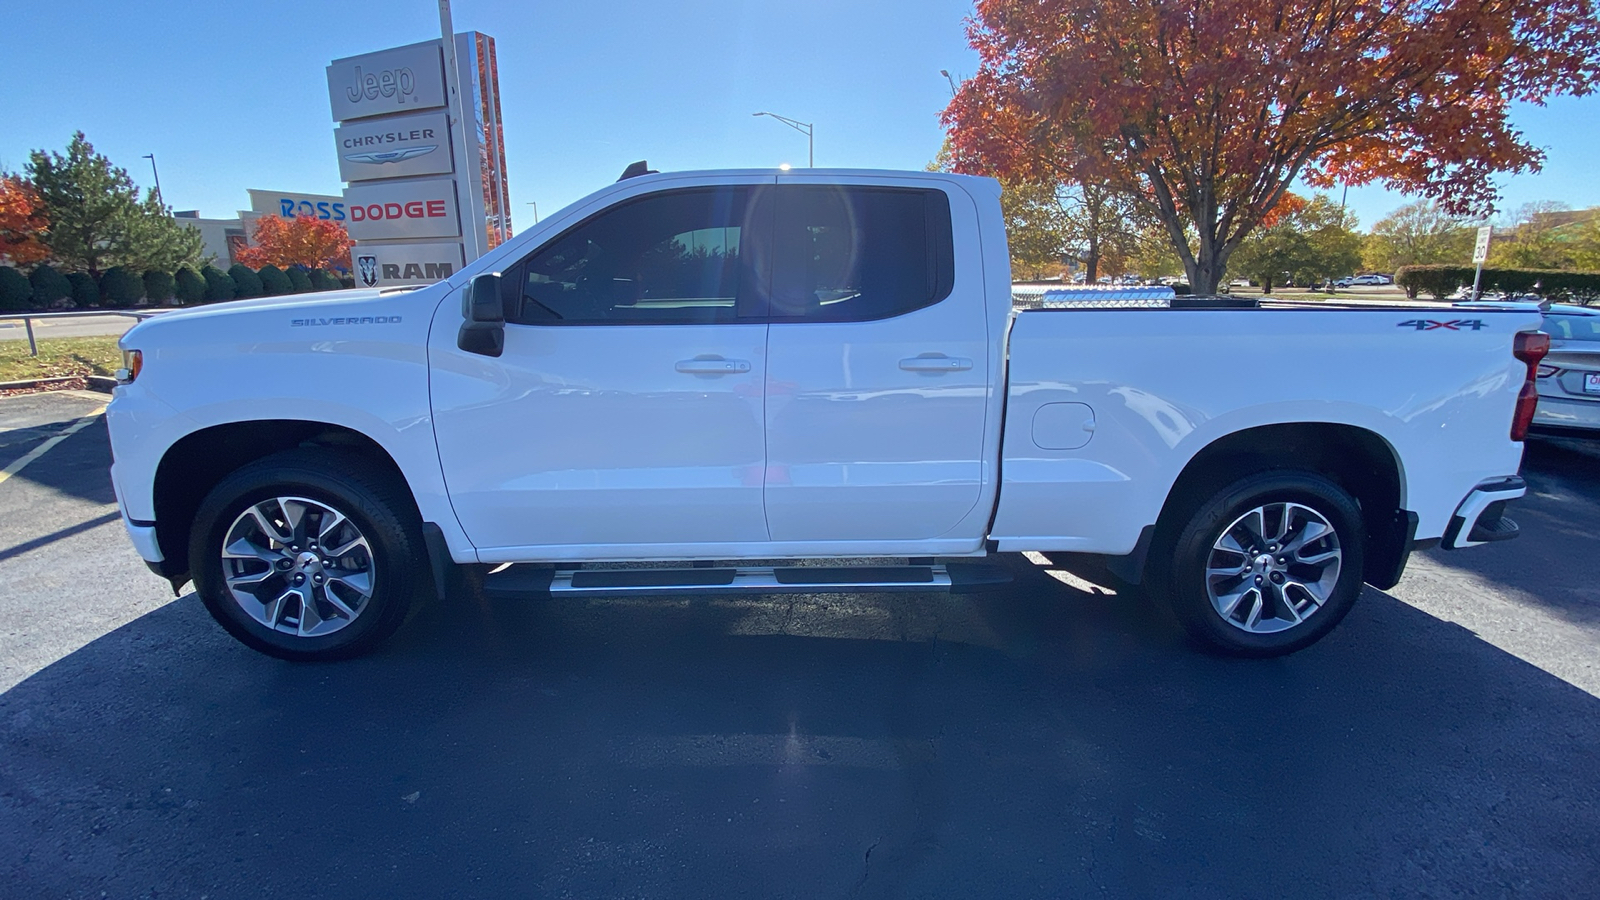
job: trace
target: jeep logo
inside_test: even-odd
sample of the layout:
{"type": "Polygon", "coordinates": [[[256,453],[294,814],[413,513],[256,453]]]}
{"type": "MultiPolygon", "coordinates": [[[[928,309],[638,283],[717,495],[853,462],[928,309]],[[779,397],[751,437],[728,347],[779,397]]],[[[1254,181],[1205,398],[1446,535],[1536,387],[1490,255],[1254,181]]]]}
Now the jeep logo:
{"type": "Polygon", "coordinates": [[[346,93],[351,103],[360,103],[363,99],[375,100],[379,97],[411,96],[415,92],[416,84],[414,72],[408,66],[374,72],[364,72],[359,64],[355,69],[354,84],[348,87],[346,93]]]}

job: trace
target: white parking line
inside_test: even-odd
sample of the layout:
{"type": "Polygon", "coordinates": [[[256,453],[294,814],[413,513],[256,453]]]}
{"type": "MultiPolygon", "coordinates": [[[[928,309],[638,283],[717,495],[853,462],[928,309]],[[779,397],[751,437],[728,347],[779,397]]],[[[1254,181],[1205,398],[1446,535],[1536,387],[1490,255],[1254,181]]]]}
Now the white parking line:
{"type": "Polygon", "coordinates": [[[50,450],[100,417],[107,407],[103,405],[82,417],[26,454],[0,470],[0,485],[31,463],[41,457],[50,450]]]}

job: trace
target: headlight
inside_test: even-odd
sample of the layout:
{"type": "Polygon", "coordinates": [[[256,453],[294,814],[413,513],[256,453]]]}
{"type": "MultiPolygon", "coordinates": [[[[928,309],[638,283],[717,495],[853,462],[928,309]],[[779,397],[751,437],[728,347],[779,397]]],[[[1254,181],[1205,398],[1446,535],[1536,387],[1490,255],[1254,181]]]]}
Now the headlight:
{"type": "Polygon", "coordinates": [[[128,384],[133,382],[138,376],[142,368],[142,352],[138,350],[123,350],[123,367],[117,370],[114,374],[116,381],[120,384],[128,384]]]}

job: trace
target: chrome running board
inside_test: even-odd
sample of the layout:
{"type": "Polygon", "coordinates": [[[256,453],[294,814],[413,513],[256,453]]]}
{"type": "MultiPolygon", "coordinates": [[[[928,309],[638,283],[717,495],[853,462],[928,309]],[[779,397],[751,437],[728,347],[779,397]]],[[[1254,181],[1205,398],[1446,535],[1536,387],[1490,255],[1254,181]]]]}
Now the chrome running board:
{"type": "Polygon", "coordinates": [[[552,597],[679,596],[684,595],[707,596],[752,594],[890,592],[919,592],[942,593],[977,590],[1009,583],[1010,574],[995,566],[956,563],[948,564],[889,566],[751,566],[605,569],[601,568],[556,568],[517,564],[484,577],[484,592],[491,596],[523,596],[546,593],[552,597]]]}

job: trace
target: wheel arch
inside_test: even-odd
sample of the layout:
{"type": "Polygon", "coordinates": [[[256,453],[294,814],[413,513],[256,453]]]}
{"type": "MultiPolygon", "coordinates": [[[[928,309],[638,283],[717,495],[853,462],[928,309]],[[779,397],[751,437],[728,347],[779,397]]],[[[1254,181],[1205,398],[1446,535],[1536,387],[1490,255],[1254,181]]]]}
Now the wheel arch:
{"type": "Polygon", "coordinates": [[[153,486],[157,540],[163,556],[163,574],[180,584],[190,573],[188,550],[190,531],[201,500],[228,474],[253,461],[293,448],[324,448],[352,454],[369,462],[375,470],[403,485],[412,505],[411,513],[417,513],[415,495],[407,478],[392,454],[376,440],[348,426],[310,420],[266,419],[220,423],[189,432],[167,448],[156,468],[153,486]]]}
{"type": "Polygon", "coordinates": [[[1326,476],[1354,497],[1363,514],[1365,560],[1364,580],[1383,589],[1394,586],[1404,565],[1415,530],[1415,515],[1405,510],[1405,478],[1399,454],[1386,438],[1365,427],[1340,423],[1306,422],[1255,426],[1220,436],[1194,454],[1185,464],[1168,493],[1150,538],[1151,548],[1168,547],[1194,511],[1209,495],[1250,474],[1277,469],[1306,469],[1326,476]]]}

